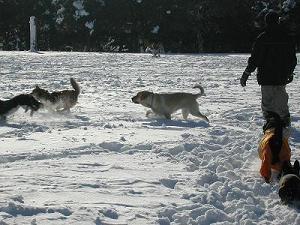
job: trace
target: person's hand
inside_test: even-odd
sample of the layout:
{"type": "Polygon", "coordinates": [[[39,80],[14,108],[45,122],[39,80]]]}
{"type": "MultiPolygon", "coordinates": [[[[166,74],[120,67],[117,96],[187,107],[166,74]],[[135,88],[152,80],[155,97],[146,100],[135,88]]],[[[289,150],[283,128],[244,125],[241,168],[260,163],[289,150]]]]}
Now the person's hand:
{"type": "Polygon", "coordinates": [[[288,84],[292,82],[294,77],[294,73],[293,73],[289,75],[288,75],[286,84],[287,83],[288,84]]]}
{"type": "Polygon", "coordinates": [[[251,74],[247,71],[244,71],[243,74],[240,79],[240,83],[242,87],[245,87],[246,85],[246,81],[247,83],[248,78],[250,75],[251,74]]]}

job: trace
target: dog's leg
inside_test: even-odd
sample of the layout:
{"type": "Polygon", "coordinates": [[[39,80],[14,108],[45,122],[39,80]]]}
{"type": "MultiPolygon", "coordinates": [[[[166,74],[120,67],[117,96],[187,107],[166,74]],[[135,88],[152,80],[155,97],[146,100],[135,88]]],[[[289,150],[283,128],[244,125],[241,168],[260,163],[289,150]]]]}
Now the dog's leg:
{"type": "Polygon", "coordinates": [[[64,108],[61,110],[59,110],[60,112],[65,113],[70,113],[70,111],[71,113],[70,108],[64,108]]]}
{"type": "Polygon", "coordinates": [[[197,109],[193,108],[190,112],[192,115],[203,119],[207,122],[209,122],[208,118],[204,115],[199,112],[199,109],[197,109]]]}
{"type": "Polygon", "coordinates": [[[186,119],[187,121],[187,118],[189,114],[190,113],[188,109],[182,109],[182,115],[185,121],[186,119]]]}
{"type": "Polygon", "coordinates": [[[25,106],[25,113],[29,110],[29,106],[25,106]]]}
{"type": "Polygon", "coordinates": [[[146,117],[148,117],[152,114],[154,114],[152,110],[147,110],[146,115],[146,117]]]}
{"type": "Polygon", "coordinates": [[[171,114],[165,113],[164,115],[166,119],[171,120],[171,114]]]}

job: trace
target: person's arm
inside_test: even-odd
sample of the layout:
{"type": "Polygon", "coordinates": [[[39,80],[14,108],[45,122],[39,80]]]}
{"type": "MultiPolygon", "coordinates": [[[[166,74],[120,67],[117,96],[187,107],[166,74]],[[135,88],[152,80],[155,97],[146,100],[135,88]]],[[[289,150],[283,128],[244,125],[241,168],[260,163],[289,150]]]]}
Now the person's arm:
{"type": "Polygon", "coordinates": [[[265,50],[264,47],[262,38],[264,37],[261,34],[256,40],[253,45],[252,48],[251,55],[248,60],[248,64],[241,78],[240,79],[240,83],[242,87],[245,87],[249,76],[250,76],[252,72],[254,72],[257,67],[262,64],[265,50]]]}
{"type": "Polygon", "coordinates": [[[250,73],[254,72],[256,68],[262,64],[263,62],[265,50],[263,43],[263,37],[261,34],[256,40],[253,45],[252,48],[251,55],[248,60],[248,64],[245,70],[246,71],[250,73]]]}
{"type": "Polygon", "coordinates": [[[293,74],[294,72],[294,70],[297,64],[296,49],[294,45],[292,45],[291,48],[291,61],[290,70],[290,74],[293,74]]]}
{"type": "Polygon", "coordinates": [[[292,82],[294,77],[294,70],[297,64],[296,50],[296,46],[294,42],[294,41],[289,40],[289,45],[287,47],[288,50],[287,59],[288,64],[287,65],[288,68],[287,69],[288,71],[286,84],[288,84],[292,82]]]}

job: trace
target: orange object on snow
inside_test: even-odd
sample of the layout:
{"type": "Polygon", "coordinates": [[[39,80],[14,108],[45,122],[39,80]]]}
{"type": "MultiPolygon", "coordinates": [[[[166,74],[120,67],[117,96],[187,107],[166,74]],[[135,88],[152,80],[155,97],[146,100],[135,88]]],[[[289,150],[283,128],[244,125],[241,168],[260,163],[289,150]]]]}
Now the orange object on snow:
{"type": "Polygon", "coordinates": [[[271,174],[271,169],[277,171],[277,172],[281,172],[283,163],[285,161],[289,161],[291,157],[291,150],[289,146],[288,139],[288,137],[283,137],[281,149],[279,153],[279,162],[272,164],[272,153],[270,145],[270,141],[273,136],[275,135],[274,133],[275,129],[269,129],[267,130],[266,130],[264,135],[261,140],[259,144],[259,148],[258,150],[259,156],[262,161],[260,171],[261,176],[265,179],[266,182],[270,182],[271,174]]]}

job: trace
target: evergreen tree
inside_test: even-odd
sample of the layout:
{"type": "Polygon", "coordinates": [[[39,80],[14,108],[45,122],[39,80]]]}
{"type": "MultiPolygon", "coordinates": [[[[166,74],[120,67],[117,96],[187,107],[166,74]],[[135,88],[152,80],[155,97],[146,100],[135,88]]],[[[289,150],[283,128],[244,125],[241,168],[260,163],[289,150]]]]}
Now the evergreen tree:
{"type": "Polygon", "coordinates": [[[263,20],[265,13],[271,9],[279,11],[282,16],[282,20],[299,43],[300,35],[300,0],[191,0],[187,1],[177,0],[0,0],[0,45],[6,50],[29,50],[29,17],[34,15],[37,19],[37,37],[39,50],[66,50],[89,51],[116,51],[141,52],[152,43],[157,42],[164,46],[165,52],[248,52],[254,38],[263,28],[263,20]]]}

